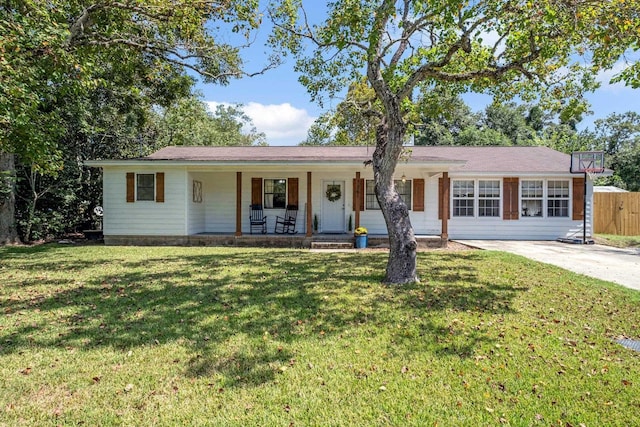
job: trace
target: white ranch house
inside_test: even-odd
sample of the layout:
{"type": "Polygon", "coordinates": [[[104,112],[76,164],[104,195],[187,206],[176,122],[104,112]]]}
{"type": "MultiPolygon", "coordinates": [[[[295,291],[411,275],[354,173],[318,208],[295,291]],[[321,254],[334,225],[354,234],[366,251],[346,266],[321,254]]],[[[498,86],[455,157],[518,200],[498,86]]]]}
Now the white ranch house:
{"type": "MultiPolygon", "coordinates": [[[[103,233],[106,244],[255,244],[260,238],[265,243],[309,247],[314,240],[339,235],[350,237],[357,226],[368,228],[370,238],[386,239],[386,227],[373,190],[373,170],[364,163],[372,157],[373,147],[180,147],[164,148],[147,157],[124,160],[99,160],[86,163],[103,169],[103,233]],[[294,235],[274,235],[276,217],[284,214],[286,205],[298,205],[298,210],[294,235]],[[267,218],[265,235],[258,236],[250,230],[250,207],[253,203],[261,205],[267,218]]],[[[570,174],[570,156],[544,147],[407,147],[408,157],[399,162],[396,171],[396,186],[409,208],[411,220],[417,239],[445,244],[450,239],[495,239],[550,240],[583,236],[585,175],[570,174]]],[[[592,183],[587,178],[587,234],[591,235],[592,183]]]]}

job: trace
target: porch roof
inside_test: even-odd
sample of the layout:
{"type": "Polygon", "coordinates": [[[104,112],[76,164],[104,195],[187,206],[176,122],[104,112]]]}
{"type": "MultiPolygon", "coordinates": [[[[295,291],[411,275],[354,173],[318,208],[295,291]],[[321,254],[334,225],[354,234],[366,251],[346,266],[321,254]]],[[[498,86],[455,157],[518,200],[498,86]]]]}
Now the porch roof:
{"type": "MultiPolygon", "coordinates": [[[[235,162],[274,162],[279,163],[304,162],[323,163],[346,162],[363,162],[372,158],[375,147],[365,146],[269,146],[219,147],[195,147],[173,146],[164,148],[144,158],[146,160],[167,160],[200,161],[235,162]]],[[[446,158],[431,154],[424,150],[418,150],[418,152],[414,151],[410,157],[409,162],[421,163],[428,162],[464,163],[464,159],[446,158]]],[[[412,150],[416,147],[408,147],[412,150]]]]}
{"type": "MultiPolygon", "coordinates": [[[[121,160],[98,160],[86,162],[90,166],[106,166],[143,165],[151,162],[174,165],[207,165],[306,164],[360,164],[371,159],[375,148],[366,146],[278,146],[206,147],[170,146],[162,149],[148,156],[135,159],[121,160]]],[[[408,163],[417,166],[442,166],[452,172],[471,173],[542,173],[565,174],[569,172],[570,156],[546,147],[496,147],[488,146],[476,147],[454,146],[413,146],[405,148],[410,151],[408,163]]]]}

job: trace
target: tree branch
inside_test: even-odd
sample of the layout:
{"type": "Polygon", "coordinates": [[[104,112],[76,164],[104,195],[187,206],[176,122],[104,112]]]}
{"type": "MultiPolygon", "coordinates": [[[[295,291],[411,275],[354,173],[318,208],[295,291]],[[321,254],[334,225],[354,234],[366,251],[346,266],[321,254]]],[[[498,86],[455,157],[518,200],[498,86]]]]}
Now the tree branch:
{"type": "MultiPolygon", "coordinates": [[[[300,7],[303,17],[302,31],[299,31],[292,27],[280,24],[270,9],[268,12],[271,20],[274,26],[275,27],[288,33],[293,36],[307,40],[311,42],[317,47],[321,49],[333,47],[336,47],[336,41],[334,40],[326,42],[323,42],[317,38],[315,33],[309,24],[306,10],[302,6],[300,7]]],[[[364,44],[353,41],[345,42],[345,46],[354,47],[363,51],[367,51],[367,48],[364,44]]],[[[338,52],[344,49],[337,49],[338,52]]]]}
{"type": "MultiPolygon", "coordinates": [[[[143,21],[147,19],[151,25],[159,25],[175,17],[176,11],[180,9],[182,2],[177,2],[173,8],[150,5],[143,5],[119,1],[101,1],[93,4],[83,9],[80,15],[70,26],[70,33],[66,43],[67,48],[75,46],[98,46],[109,47],[117,45],[124,46],[161,58],[169,63],[191,70],[201,75],[214,80],[224,81],[230,78],[244,76],[250,77],[263,74],[267,71],[278,66],[280,62],[277,58],[271,57],[268,64],[258,71],[248,72],[241,69],[231,69],[217,73],[209,71],[205,66],[199,66],[192,60],[219,56],[221,46],[205,44],[206,38],[202,43],[185,41],[170,43],[159,37],[144,38],[131,34],[107,36],[100,34],[99,29],[89,30],[92,25],[91,17],[100,11],[111,10],[124,10],[140,16],[143,21]]],[[[228,0],[213,2],[205,0],[190,0],[185,4],[194,9],[194,13],[208,16],[217,11],[223,10],[229,4],[228,0]]],[[[249,47],[253,41],[247,44],[233,48],[241,49],[249,47]]],[[[134,26],[143,25],[134,21],[134,26]]]]}

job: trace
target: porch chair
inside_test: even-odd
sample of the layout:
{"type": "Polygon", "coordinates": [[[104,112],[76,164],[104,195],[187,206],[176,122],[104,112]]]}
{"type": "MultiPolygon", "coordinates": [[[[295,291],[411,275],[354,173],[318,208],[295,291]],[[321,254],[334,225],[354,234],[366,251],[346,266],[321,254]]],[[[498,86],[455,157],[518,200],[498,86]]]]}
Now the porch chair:
{"type": "Polygon", "coordinates": [[[286,211],[284,217],[276,216],[275,230],[273,231],[277,234],[296,234],[297,232],[295,229],[298,210],[298,205],[286,205],[286,211]]]}
{"type": "Polygon", "coordinates": [[[263,234],[266,234],[267,230],[266,228],[267,216],[263,216],[263,210],[262,205],[258,204],[251,204],[250,207],[250,232],[252,235],[255,227],[258,230],[263,234]]]}

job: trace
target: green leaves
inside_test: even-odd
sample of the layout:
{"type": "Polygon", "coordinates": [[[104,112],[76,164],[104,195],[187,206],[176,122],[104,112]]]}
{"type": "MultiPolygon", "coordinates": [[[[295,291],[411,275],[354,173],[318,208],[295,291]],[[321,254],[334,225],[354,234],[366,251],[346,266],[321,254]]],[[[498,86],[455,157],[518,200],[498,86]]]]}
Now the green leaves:
{"type": "MultiPolygon", "coordinates": [[[[400,98],[410,97],[415,86],[423,81],[445,86],[461,84],[469,90],[495,93],[506,93],[505,97],[543,95],[553,97],[574,97],[577,90],[590,90],[594,87],[582,80],[582,74],[565,74],[565,70],[574,60],[574,53],[592,51],[594,66],[609,68],[629,49],[638,51],[638,5],[634,2],[619,0],[602,4],[587,2],[568,3],[551,0],[518,4],[489,0],[471,3],[463,1],[431,2],[421,1],[404,3],[343,0],[330,3],[328,16],[321,26],[311,27],[303,21],[290,21],[298,12],[296,3],[289,2],[287,21],[281,19],[276,21],[281,27],[290,30],[289,37],[310,41],[317,46],[311,56],[303,56],[303,51],[297,50],[299,70],[305,74],[301,80],[316,98],[323,92],[332,97],[350,80],[341,77],[367,73],[369,79],[381,98],[383,91],[400,98]],[[339,64],[335,68],[327,63],[339,64]]],[[[625,69],[617,78],[638,86],[638,66],[634,64],[625,69]]]]}
{"type": "Polygon", "coordinates": [[[82,105],[85,99],[98,97],[101,91],[118,93],[124,101],[117,107],[142,108],[151,103],[166,105],[189,92],[193,81],[185,75],[187,69],[202,73],[208,82],[223,83],[245,74],[239,48],[227,41],[224,31],[242,33],[237,45],[249,44],[247,37],[261,22],[257,0],[244,1],[230,0],[220,3],[206,1],[134,0],[123,2],[102,2],[89,5],[72,0],[56,0],[49,2],[10,2],[0,9],[0,130],[0,150],[17,153],[24,162],[31,163],[47,172],[54,172],[59,164],[51,161],[64,134],[69,131],[64,119],[77,114],[84,115],[82,105]]]}
{"type": "Polygon", "coordinates": [[[192,96],[180,99],[163,110],[153,114],[152,123],[155,129],[157,146],[178,145],[204,145],[211,146],[234,145],[258,145],[264,143],[265,138],[264,134],[258,132],[252,125],[251,121],[242,111],[240,106],[232,106],[218,105],[214,113],[209,112],[206,104],[196,96],[192,96]]]}

